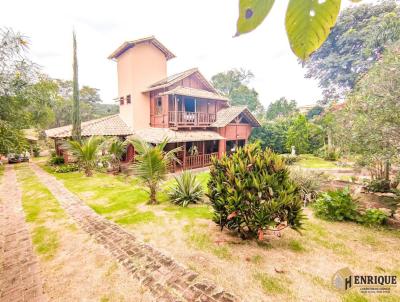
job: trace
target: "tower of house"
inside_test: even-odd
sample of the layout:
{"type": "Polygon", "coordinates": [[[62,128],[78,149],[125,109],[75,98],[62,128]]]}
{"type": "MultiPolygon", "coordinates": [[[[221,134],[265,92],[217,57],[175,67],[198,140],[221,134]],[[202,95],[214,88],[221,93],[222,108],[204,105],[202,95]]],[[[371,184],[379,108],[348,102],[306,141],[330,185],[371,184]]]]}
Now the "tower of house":
{"type": "Polygon", "coordinates": [[[118,96],[120,105],[120,115],[124,122],[133,129],[146,128],[150,126],[150,111],[149,92],[144,92],[150,85],[167,77],[167,61],[175,57],[173,53],[160,43],[154,36],[137,40],[125,42],[107,58],[117,61],[118,83],[118,96]]]}

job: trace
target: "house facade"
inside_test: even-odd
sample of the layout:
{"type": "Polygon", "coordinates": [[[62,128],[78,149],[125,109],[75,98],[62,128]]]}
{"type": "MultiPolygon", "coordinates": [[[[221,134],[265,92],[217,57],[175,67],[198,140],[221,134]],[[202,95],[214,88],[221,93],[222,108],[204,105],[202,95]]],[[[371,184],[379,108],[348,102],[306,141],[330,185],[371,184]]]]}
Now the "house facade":
{"type": "MultiPolygon", "coordinates": [[[[260,126],[257,120],[245,106],[230,106],[229,99],[219,93],[196,68],[187,70],[167,77],[167,62],[176,56],[154,37],[149,37],[143,39],[126,42],[116,49],[108,58],[116,62],[118,77],[118,90],[119,114],[82,123],[82,136],[98,135],[109,136],[118,136],[124,139],[129,137],[142,139],[149,143],[156,144],[168,138],[168,149],[180,147],[182,151],[177,154],[180,162],[174,169],[189,169],[207,166],[211,161],[212,156],[220,156],[224,153],[233,151],[236,147],[244,145],[248,141],[252,128],[260,126]]],[[[60,142],[71,135],[72,126],[66,126],[45,131],[47,136],[56,139],[56,150],[61,153],[60,142]]],[[[125,161],[134,161],[134,152],[133,147],[129,145],[125,161]]]]}

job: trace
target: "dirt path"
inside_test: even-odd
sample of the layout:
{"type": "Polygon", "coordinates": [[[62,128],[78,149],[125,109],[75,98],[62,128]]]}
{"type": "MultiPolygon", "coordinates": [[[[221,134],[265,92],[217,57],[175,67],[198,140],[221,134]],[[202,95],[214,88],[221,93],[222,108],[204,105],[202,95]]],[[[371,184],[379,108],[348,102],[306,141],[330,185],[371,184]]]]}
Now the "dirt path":
{"type": "Polygon", "coordinates": [[[38,263],[38,259],[34,253],[30,233],[26,224],[24,214],[21,203],[21,192],[18,185],[15,172],[12,166],[6,166],[5,172],[2,184],[0,188],[0,290],[0,302],[37,301],[47,301],[47,297],[43,294],[43,284],[38,263]]]}
{"type": "Polygon", "coordinates": [[[148,289],[155,298],[155,301],[221,301],[226,302],[241,301],[231,294],[226,292],[221,288],[212,282],[207,280],[201,280],[198,274],[184,267],[177,263],[172,259],[164,255],[150,246],[137,240],[133,234],[123,229],[116,224],[102,217],[97,214],[75,195],[65,188],[63,184],[52,176],[47,173],[35,164],[31,164],[30,166],[42,182],[58,200],[62,206],[73,219],[77,222],[79,226],[93,237],[99,243],[108,249],[115,258],[122,264],[132,277],[140,281],[142,285],[148,289]]]}

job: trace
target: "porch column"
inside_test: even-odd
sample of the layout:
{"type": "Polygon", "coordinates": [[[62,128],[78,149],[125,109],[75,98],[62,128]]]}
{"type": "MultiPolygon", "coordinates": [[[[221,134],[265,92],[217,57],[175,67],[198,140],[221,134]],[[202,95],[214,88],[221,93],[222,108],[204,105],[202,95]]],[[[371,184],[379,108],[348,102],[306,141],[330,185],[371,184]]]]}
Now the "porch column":
{"type": "Polygon", "coordinates": [[[218,153],[218,158],[221,158],[226,152],[226,139],[222,139],[224,140],[219,140],[218,153]]]}
{"type": "Polygon", "coordinates": [[[184,142],[183,145],[183,170],[185,170],[186,166],[186,142],[184,142]]]}
{"type": "Polygon", "coordinates": [[[203,141],[202,144],[202,165],[204,168],[205,164],[205,141],[203,141]]]}
{"type": "Polygon", "coordinates": [[[177,99],[176,95],[173,95],[174,99],[174,103],[175,115],[175,127],[177,127],[178,122],[177,117],[178,119],[178,110],[177,99]]]}

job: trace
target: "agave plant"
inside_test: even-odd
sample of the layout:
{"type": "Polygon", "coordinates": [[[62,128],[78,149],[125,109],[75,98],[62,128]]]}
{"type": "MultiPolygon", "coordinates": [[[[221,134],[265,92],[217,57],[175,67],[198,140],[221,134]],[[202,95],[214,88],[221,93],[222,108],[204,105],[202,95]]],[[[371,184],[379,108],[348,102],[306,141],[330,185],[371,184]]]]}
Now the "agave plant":
{"type": "Polygon", "coordinates": [[[188,171],[184,171],[179,177],[175,177],[176,183],[171,189],[169,193],[169,197],[172,202],[178,205],[185,207],[190,203],[197,203],[201,201],[204,194],[204,192],[200,182],[197,181],[196,176],[188,171]]]}
{"type": "Polygon", "coordinates": [[[148,187],[150,195],[150,199],[149,203],[153,204],[157,204],[156,193],[159,187],[160,182],[166,179],[170,166],[174,161],[178,161],[175,154],[182,148],[176,148],[169,151],[163,151],[168,141],[166,140],[155,146],[149,144],[141,140],[133,140],[129,143],[132,143],[136,151],[135,161],[132,165],[133,171],[142,182],[148,187]]]}
{"type": "Polygon", "coordinates": [[[102,138],[93,136],[88,139],[81,142],[72,140],[67,143],[67,148],[73,155],[76,159],[80,168],[83,169],[86,176],[89,177],[93,175],[93,170],[95,169],[99,156],[99,152],[102,141],[102,138]]]}

